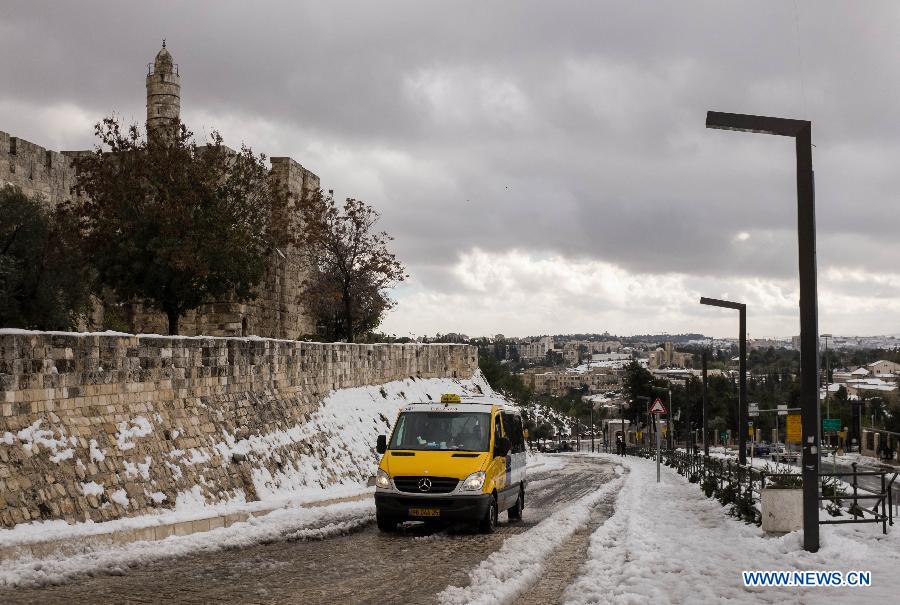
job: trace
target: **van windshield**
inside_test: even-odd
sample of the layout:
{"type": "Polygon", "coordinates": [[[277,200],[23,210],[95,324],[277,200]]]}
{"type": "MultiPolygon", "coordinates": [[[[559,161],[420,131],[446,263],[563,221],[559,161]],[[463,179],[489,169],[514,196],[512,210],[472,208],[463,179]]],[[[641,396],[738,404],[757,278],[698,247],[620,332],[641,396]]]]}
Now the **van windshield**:
{"type": "Polygon", "coordinates": [[[474,412],[424,412],[404,412],[400,414],[389,447],[390,449],[413,450],[448,450],[485,452],[489,450],[490,428],[490,413],[474,412]]]}

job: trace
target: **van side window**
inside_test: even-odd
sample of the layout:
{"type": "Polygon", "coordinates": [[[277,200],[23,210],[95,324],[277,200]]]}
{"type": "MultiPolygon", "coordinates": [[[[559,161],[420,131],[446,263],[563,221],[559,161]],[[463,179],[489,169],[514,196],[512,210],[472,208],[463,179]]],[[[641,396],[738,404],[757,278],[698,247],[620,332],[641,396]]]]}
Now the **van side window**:
{"type": "Polygon", "coordinates": [[[497,414],[494,418],[494,436],[495,442],[499,437],[503,436],[501,428],[501,415],[497,414]]]}
{"type": "Polygon", "coordinates": [[[506,429],[506,436],[510,439],[511,449],[511,453],[518,453],[525,452],[525,445],[522,420],[519,415],[507,413],[502,413],[504,426],[506,429]]]}
{"type": "Polygon", "coordinates": [[[515,422],[515,427],[517,446],[516,453],[524,453],[526,450],[526,446],[523,421],[521,416],[517,415],[514,416],[515,422]]]}

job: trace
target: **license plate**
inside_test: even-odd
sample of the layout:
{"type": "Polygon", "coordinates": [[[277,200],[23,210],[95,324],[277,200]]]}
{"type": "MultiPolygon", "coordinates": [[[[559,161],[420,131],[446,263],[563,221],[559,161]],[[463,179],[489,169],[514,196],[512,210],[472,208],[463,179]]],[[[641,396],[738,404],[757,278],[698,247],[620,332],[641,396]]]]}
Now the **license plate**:
{"type": "Polygon", "coordinates": [[[409,508],[409,516],[426,517],[440,517],[440,509],[436,508],[409,508]]]}

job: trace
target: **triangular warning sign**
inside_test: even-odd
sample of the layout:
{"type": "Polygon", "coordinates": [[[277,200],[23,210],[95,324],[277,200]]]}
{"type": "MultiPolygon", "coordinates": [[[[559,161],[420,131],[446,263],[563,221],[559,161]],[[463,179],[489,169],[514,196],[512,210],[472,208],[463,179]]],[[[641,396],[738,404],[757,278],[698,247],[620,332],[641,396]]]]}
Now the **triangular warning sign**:
{"type": "Polygon", "coordinates": [[[667,411],[661,399],[657,398],[653,403],[648,413],[655,414],[667,414],[667,411]]]}

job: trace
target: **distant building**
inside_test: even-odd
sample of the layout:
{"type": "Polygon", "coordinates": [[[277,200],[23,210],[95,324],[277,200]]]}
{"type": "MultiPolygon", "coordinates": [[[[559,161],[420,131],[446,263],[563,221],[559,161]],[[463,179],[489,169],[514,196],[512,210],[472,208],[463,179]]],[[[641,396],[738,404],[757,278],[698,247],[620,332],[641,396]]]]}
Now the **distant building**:
{"type": "Polygon", "coordinates": [[[529,361],[544,359],[549,351],[553,350],[554,346],[552,337],[547,336],[528,342],[517,343],[516,347],[520,360],[529,361]]]}
{"type": "Polygon", "coordinates": [[[900,375],[900,364],[885,360],[880,360],[875,362],[870,363],[867,367],[873,376],[881,378],[888,378],[896,380],[897,376],[900,375]]]}
{"type": "Polygon", "coordinates": [[[603,393],[621,388],[621,379],[616,372],[607,368],[595,368],[584,372],[580,372],[570,369],[551,369],[535,368],[522,373],[523,382],[537,394],[541,395],[562,396],[568,394],[571,389],[586,389],[589,394],[603,393]]]}
{"type": "Polygon", "coordinates": [[[689,353],[675,352],[674,345],[671,341],[666,341],[663,346],[649,353],[649,359],[648,366],[652,369],[667,367],[691,368],[693,355],[689,353]]]}

